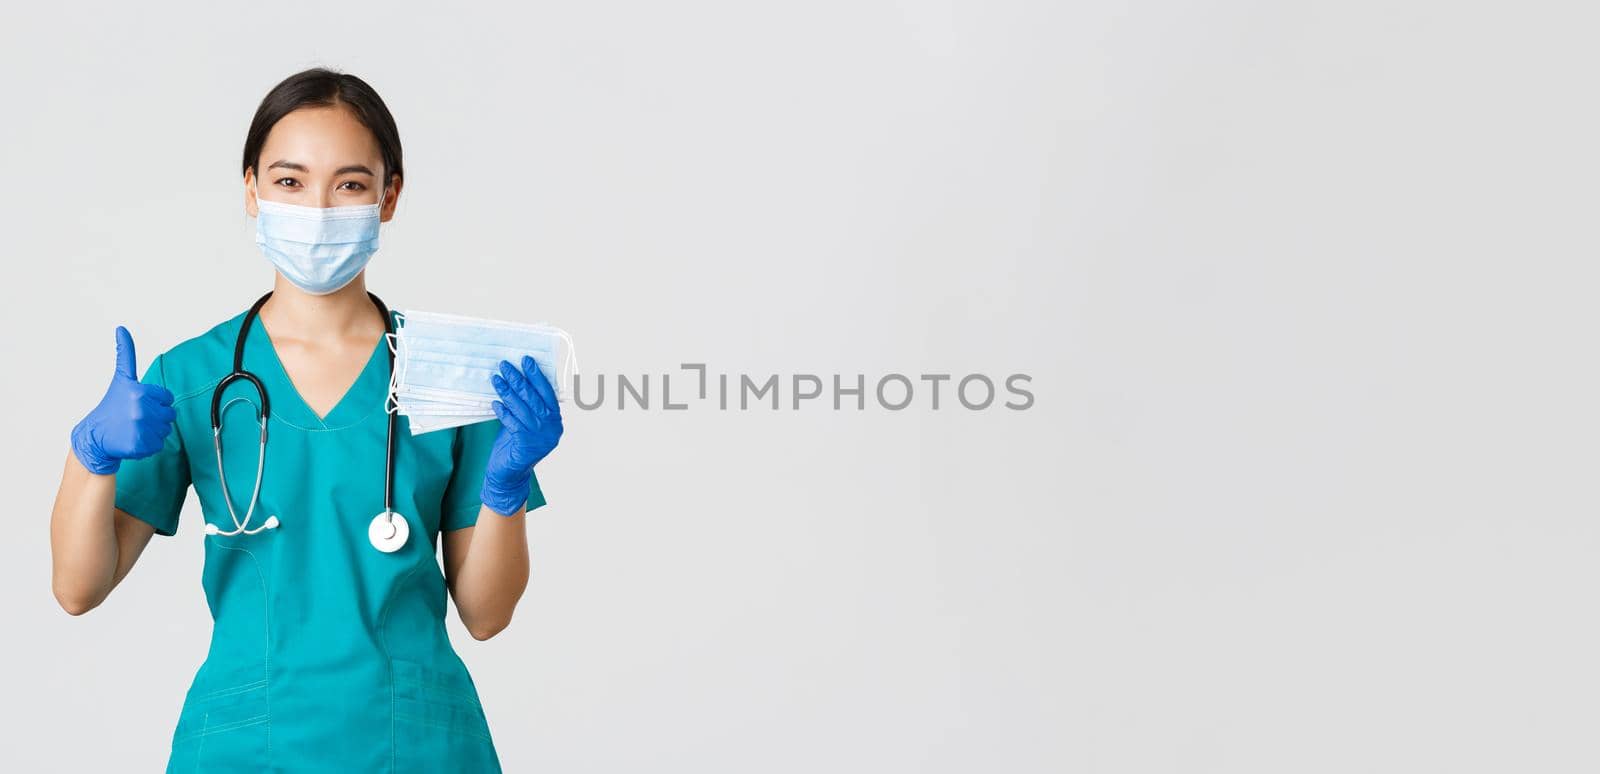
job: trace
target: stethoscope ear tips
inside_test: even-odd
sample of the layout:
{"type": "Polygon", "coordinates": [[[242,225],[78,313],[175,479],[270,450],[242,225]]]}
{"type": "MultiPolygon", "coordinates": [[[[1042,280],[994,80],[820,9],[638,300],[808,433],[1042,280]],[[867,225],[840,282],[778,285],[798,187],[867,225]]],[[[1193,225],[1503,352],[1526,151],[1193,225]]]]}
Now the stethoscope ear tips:
{"type": "Polygon", "coordinates": [[[276,516],[272,515],[267,518],[261,529],[273,529],[278,527],[280,522],[276,516]]]}
{"type": "Polygon", "coordinates": [[[205,534],[212,536],[219,534],[220,530],[215,524],[210,523],[206,523],[205,528],[205,534]]]}

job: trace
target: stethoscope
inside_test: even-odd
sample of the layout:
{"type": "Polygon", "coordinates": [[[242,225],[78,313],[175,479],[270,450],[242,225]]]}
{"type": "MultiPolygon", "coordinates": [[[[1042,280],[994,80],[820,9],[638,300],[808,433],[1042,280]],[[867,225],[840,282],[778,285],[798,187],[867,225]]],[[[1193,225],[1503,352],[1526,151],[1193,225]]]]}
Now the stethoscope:
{"type": "MultiPolygon", "coordinates": [[[[253,321],[262,306],[273,294],[269,291],[255,302],[245,316],[236,341],[232,371],[215,386],[211,401],[210,418],[218,472],[224,499],[234,526],[233,530],[225,531],[208,521],[205,528],[206,535],[222,537],[250,535],[277,528],[280,524],[276,515],[270,515],[260,526],[249,527],[258,498],[262,478],[269,412],[269,400],[263,384],[257,376],[243,368],[244,346],[253,321]],[[229,385],[238,380],[248,381],[261,399],[255,415],[260,428],[257,468],[250,503],[242,520],[238,517],[226,479],[222,460],[221,419],[228,406],[237,401],[250,402],[247,397],[239,396],[222,405],[221,396],[229,385]]],[[[376,549],[385,553],[395,552],[405,544],[409,535],[408,521],[392,508],[395,414],[388,413],[386,436],[384,510],[372,519],[368,532],[369,540],[376,549]]],[[[394,336],[393,322],[387,307],[375,294],[367,293],[382,315],[386,328],[386,338],[394,336]]],[[[389,355],[390,369],[394,368],[394,353],[391,348],[389,355]]]]}

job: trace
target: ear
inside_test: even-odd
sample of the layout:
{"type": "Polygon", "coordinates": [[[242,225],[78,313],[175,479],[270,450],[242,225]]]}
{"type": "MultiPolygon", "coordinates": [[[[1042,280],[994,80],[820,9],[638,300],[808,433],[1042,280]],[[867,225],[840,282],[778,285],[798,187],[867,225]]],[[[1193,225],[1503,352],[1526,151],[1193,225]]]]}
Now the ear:
{"type": "Polygon", "coordinates": [[[246,171],[244,178],[244,203],[247,214],[252,217],[258,217],[258,207],[257,207],[254,183],[255,179],[254,169],[252,168],[246,171]]]}
{"type": "Polygon", "coordinates": [[[383,195],[383,200],[380,207],[380,222],[388,222],[392,219],[403,185],[403,179],[398,175],[392,175],[389,185],[383,195]]]}

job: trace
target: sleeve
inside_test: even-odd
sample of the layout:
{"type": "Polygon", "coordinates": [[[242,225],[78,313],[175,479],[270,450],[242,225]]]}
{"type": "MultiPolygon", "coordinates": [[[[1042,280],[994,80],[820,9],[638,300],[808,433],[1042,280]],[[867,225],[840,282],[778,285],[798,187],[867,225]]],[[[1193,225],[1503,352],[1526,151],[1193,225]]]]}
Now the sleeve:
{"type": "MultiPolygon", "coordinates": [[[[457,427],[453,451],[454,466],[445,493],[442,505],[440,525],[442,532],[475,526],[482,504],[480,496],[488,459],[501,426],[498,418],[457,427]]],[[[530,488],[525,509],[530,512],[546,503],[535,472],[530,477],[530,488]]]]}
{"type": "MultiPolygon", "coordinates": [[[[123,460],[115,476],[115,507],[149,524],[162,536],[175,535],[181,510],[191,483],[187,458],[178,428],[174,427],[165,440],[163,447],[153,455],[144,458],[123,460]]],[[[141,382],[168,387],[163,372],[163,355],[153,359],[141,382]]]]}

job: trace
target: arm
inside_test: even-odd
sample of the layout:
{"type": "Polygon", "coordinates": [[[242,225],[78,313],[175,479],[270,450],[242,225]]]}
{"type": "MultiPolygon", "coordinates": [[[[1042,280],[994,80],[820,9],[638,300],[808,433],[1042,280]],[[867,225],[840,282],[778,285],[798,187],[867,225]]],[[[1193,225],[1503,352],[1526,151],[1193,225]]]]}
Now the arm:
{"type": "Polygon", "coordinates": [[[475,639],[487,640],[508,626],[515,607],[526,589],[529,577],[529,554],[525,531],[525,510],[520,508],[511,516],[503,516],[484,505],[480,510],[476,526],[442,532],[445,577],[463,623],[475,639]]]}
{"type": "Polygon", "coordinates": [[[556,447],[563,430],[556,395],[531,358],[524,356],[521,371],[505,361],[492,381],[500,399],[491,404],[501,424],[488,458],[479,498],[482,503],[474,526],[444,531],[443,545],[446,580],[464,625],[475,639],[484,640],[502,631],[510,622],[512,614],[528,583],[529,559],[525,530],[526,510],[534,466],[556,447]]]}
{"type": "Polygon", "coordinates": [[[51,517],[52,589],[59,603],[69,614],[79,615],[99,605],[129,571],[155,531],[154,527],[116,508],[117,474],[124,460],[147,458],[161,450],[174,425],[173,395],[163,386],[138,382],[134,344],[126,328],[117,327],[117,363],[113,379],[99,405],[74,427],[71,436],[72,452],[68,455],[51,517]]]}
{"type": "Polygon", "coordinates": [[[128,573],[155,532],[152,526],[113,507],[115,488],[114,474],[100,475],[92,473],[74,456],[69,453],[51,517],[52,584],[56,600],[70,615],[80,615],[99,605],[128,573]]]}

